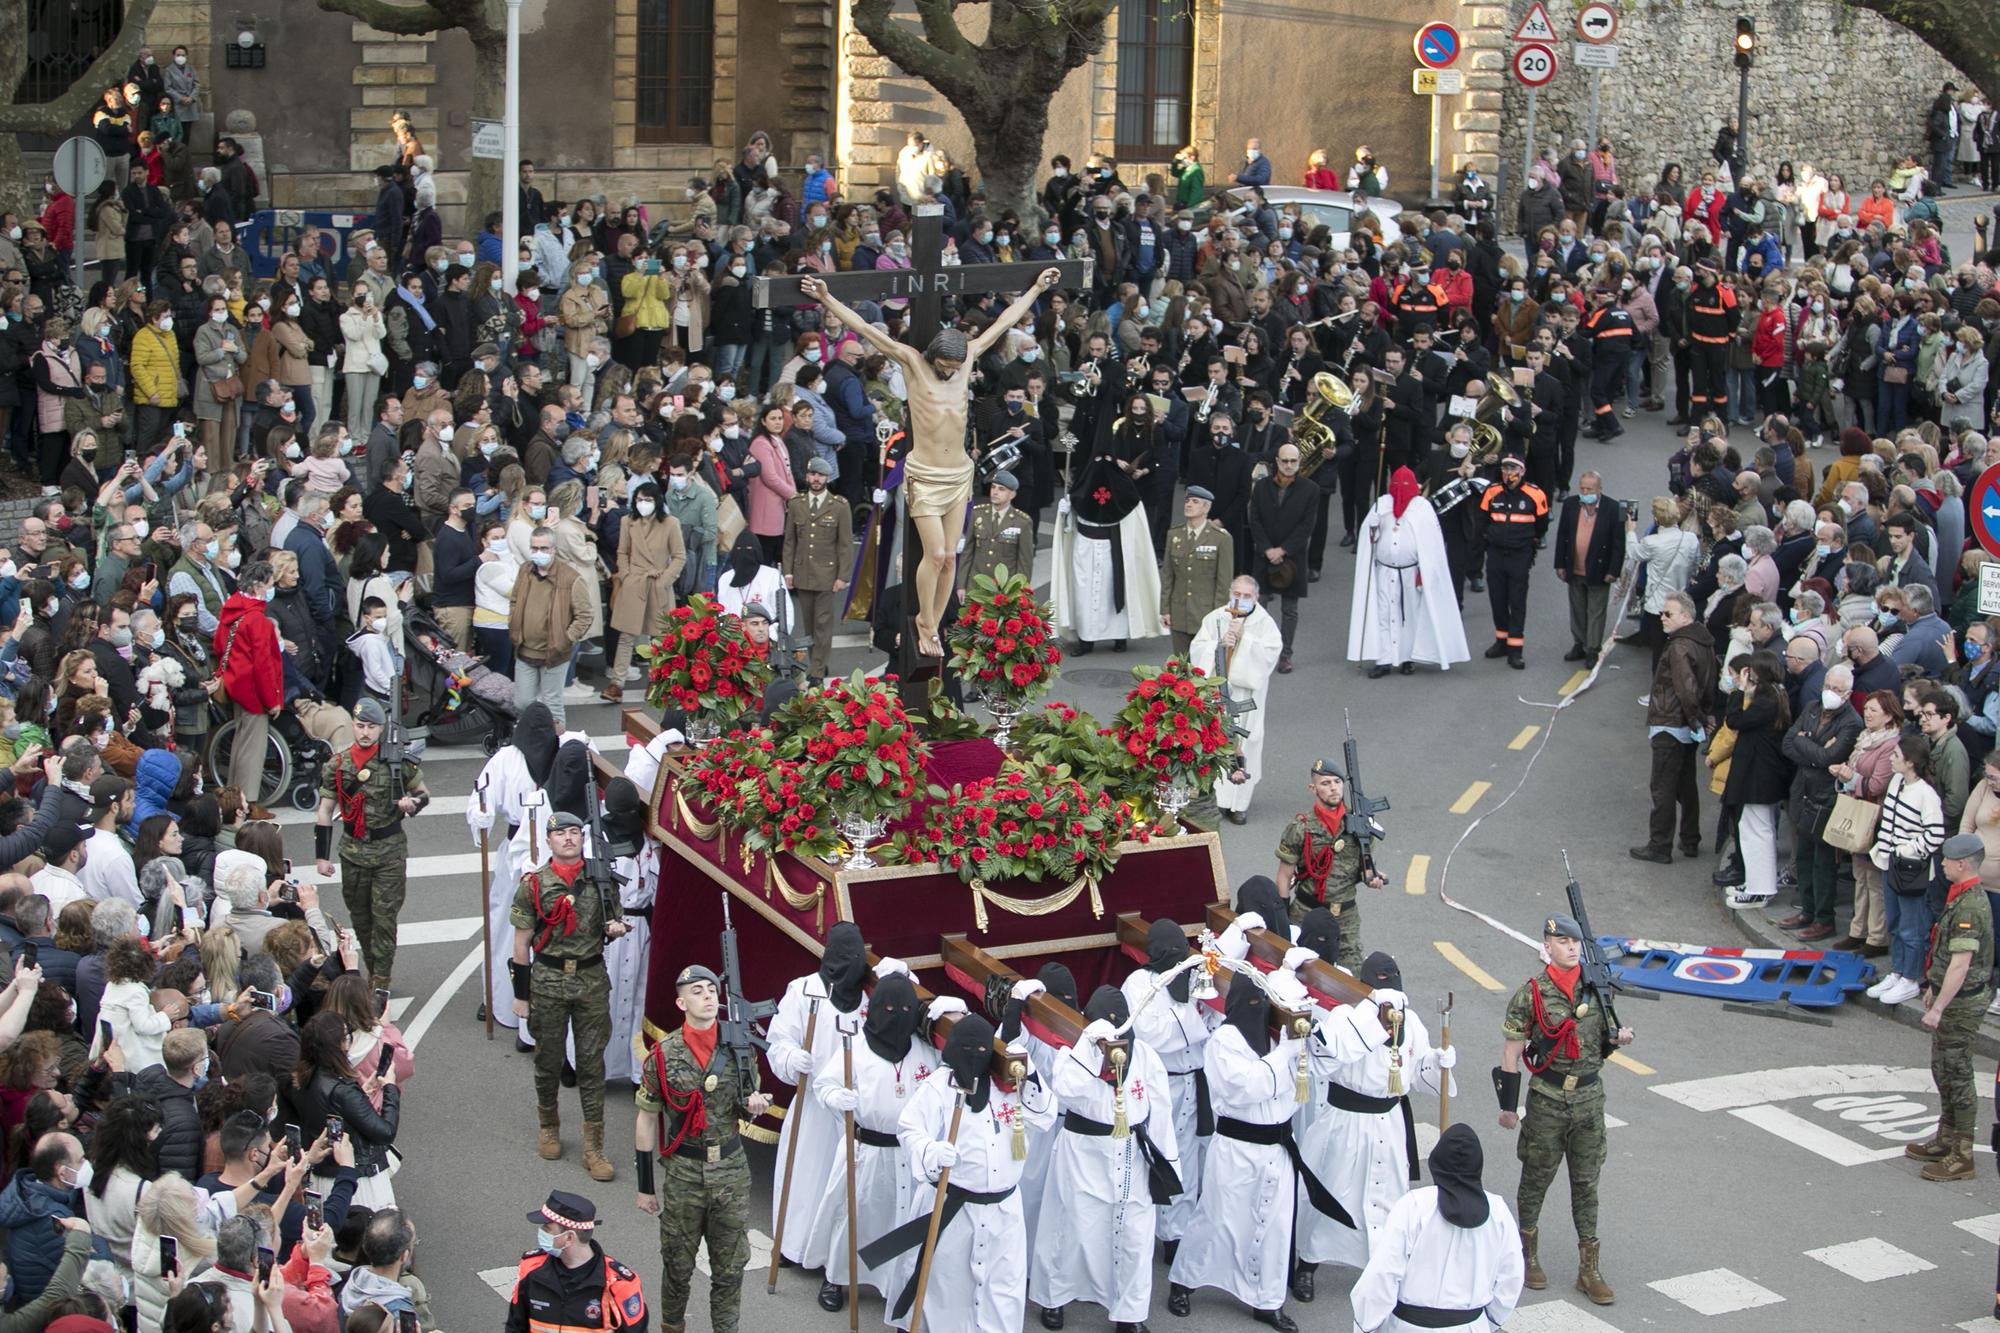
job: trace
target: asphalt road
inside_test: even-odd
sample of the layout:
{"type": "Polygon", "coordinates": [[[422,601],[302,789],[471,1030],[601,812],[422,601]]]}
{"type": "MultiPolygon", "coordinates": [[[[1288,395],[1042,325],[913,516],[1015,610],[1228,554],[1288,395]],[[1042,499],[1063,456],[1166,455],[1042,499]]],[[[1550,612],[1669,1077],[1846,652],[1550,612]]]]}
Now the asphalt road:
{"type": "MultiPolygon", "coordinates": [[[[1541,1221],[1550,1290],[1528,1294],[1511,1329],[1540,1333],[1705,1327],[1987,1328],[2000,1213],[1984,1148],[1977,1179],[1956,1186],[1924,1183],[1899,1147],[1928,1134],[1937,1109],[1922,1036],[1849,1005],[1821,1025],[1672,997],[1620,1004],[1638,1040],[1606,1076],[1612,1149],[1602,1180],[1603,1271],[1620,1299],[1599,1310],[1571,1289],[1574,1233],[1560,1180],[1541,1221]]],[[[1574,684],[1562,587],[1543,567],[1530,590],[1526,671],[1479,659],[1457,669],[1369,681],[1343,660],[1353,558],[1338,551],[1304,605],[1295,674],[1274,679],[1263,778],[1248,826],[1222,832],[1231,881],[1270,869],[1281,824],[1307,801],[1305,774],[1315,755],[1339,750],[1341,709],[1353,711],[1370,788],[1392,800],[1381,858],[1391,886],[1366,900],[1364,947],[1396,954],[1410,992],[1428,1007],[1451,991],[1462,1088],[1452,1113],[1480,1128],[1490,1188],[1511,1197],[1517,1180],[1511,1136],[1498,1128],[1488,1080],[1507,994],[1538,965],[1533,950],[1443,900],[1447,895],[1529,935],[1564,901],[1560,850],[1567,847],[1599,932],[1733,946],[1743,941],[1708,881],[1711,860],[1642,867],[1625,856],[1645,830],[1644,653],[1616,650],[1595,683],[1553,708],[1574,684]]],[[[400,1022],[418,1049],[400,1144],[409,1157],[395,1183],[423,1238],[417,1260],[445,1329],[496,1327],[515,1262],[534,1239],[522,1216],[554,1187],[580,1191],[597,1201],[604,1244],[643,1274],[651,1298],[659,1276],[654,1224],[632,1208],[629,1091],[613,1089],[609,1149],[620,1179],[595,1186],[578,1164],[575,1098],[566,1093],[566,1160],[536,1158],[530,1064],[503,1036],[488,1044],[477,1023],[480,895],[476,850],[459,815],[482,756],[465,748],[434,750],[424,768],[440,803],[413,824],[411,878],[398,969],[400,1022]]],[[[1579,466],[1600,469],[1610,496],[1645,501],[1660,485],[1673,438],[1657,417],[1639,417],[1617,445],[1579,444],[1579,466]]],[[[816,1307],[813,1279],[789,1270],[768,1296],[758,1266],[746,1280],[745,1330],[844,1325],[816,1307]]],[[[1093,711],[1114,707],[1131,664],[1164,659],[1166,639],[1071,662],[1055,693],[1093,711]]],[[[1155,1329],[1247,1328],[1243,1310],[1217,1293],[1198,1295],[1191,1320],[1166,1315],[1164,1270],[1156,1270],[1155,1329]]],[[[1324,1270],[1315,1305],[1289,1307],[1306,1327],[1348,1328],[1343,1275],[1324,1270]]],[[[610,705],[570,710],[615,759],[625,745],[610,705]]],[[[1475,652],[1491,639],[1484,596],[1469,596],[1464,621],[1475,652]]],[[[1953,205],[1953,249],[1969,254],[1971,205],[1953,205]]],[[[294,860],[310,861],[310,831],[299,822],[286,830],[294,860]]],[[[855,646],[836,652],[837,671],[877,663],[855,646]]],[[[1076,1308],[1070,1328],[1107,1328],[1098,1311],[1076,1308]]],[[[701,1278],[688,1328],[709,1329],[701,1278]]],[[[770,1152],[752,1153],[760,1182],[769,1180],[770,1152]]],[[[880,1302],[863,1302],[867,1326],[881,1319],[880,1302]]]]}

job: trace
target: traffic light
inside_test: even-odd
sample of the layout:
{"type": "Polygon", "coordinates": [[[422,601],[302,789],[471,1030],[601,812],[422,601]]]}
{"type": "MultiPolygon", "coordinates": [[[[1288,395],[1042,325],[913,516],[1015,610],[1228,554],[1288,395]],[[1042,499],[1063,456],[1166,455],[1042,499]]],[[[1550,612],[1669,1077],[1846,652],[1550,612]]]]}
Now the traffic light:
{"type": "Polygon", "coordinates": [[[1753,20],[1743,15],[1736,18],[1736,29],[1734,41],[1735,63],[1739,68],[1746,69],[1751,68],[1756,48],[1756,34],[1753,20]]]}

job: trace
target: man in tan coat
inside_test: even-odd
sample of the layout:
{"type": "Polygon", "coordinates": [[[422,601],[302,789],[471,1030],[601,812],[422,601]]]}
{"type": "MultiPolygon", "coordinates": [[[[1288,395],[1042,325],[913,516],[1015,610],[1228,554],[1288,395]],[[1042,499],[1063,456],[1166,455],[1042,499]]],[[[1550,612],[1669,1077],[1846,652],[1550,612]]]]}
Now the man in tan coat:
{"type": "Polygon", "coordinates": [[[564,684],[575,647],[588,633],[592,618],[592,601],[579,587],[579,576],[573,567],[556,559],[556,534],[546,526],[537,526],[530,537],[530,561],[521,567],[513,590],[508,629],[515,655],[514,678],[517,711],[538,699],[550,709],[560,732],[565,722],[564,684]]]}
{"type": "Polygon", "coordinates": [[[794,496],[787,502],[781,567],[787,589],[793,591],[797,615],[793,625],[803,625],[813,637],[807,669],[816,681],[826,677],[839,597],[847,588],[852,542],[852,514],[846,501],[827,492],[832,470],[824,459],[814,458],[807,466],[808,492],[794,496]]]}

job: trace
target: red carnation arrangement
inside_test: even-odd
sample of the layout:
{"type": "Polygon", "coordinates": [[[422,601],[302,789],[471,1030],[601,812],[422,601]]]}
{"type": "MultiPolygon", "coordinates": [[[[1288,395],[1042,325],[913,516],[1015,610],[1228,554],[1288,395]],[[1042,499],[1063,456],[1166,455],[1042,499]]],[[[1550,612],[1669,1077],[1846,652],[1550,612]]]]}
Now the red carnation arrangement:
{"type": "Polygon", "coordinates": [[[1063,660],[1046,610],[1034,597],[1027,577],[1000,565],[992,575],[975,575],[962,598],[960,616],[946,633],[950,668],[988,699],[1017,707],[1030,701],[1049,686],[1063,660]]]}
{"type": "Polygon", "coordinates": [[[841,841],[832,814],[802,775],[798,763],[778,756],[776,739],[767,727],[748,732],[738,731],[685,757],[680,783],[682,793],[708,807],[723,826],[740,832],[750,850],[768,853],[781,850],[804,856],[830,857],[841,841]]]}
{"type": "Polygon", "coordinates": [[[1114,721],[1113,734],[1139,776],[1156,782],[1197,792],[1209,777],[1217,760],[1232,748],[1219,697],[1219,682],[1179,659],[1173,657],[1162,667],[1136,666],[1132,672],[1139,682],[1128,694],[1114,721]]]}
{"type": "Polygon", "coordinates": [[[785,704],[776,720],[778,758],[794,763],[805,790],[839,816],[895,821],[907,810],[924,786],[923,764],[928,752],[891,681],[857,674],[798,695],[785,704]]]}
{"type": "Polygon", "coordinates": [[[647,701],[656,708],[677,710],[691,720],[700,720],[718,728],[727,728],[759,704],[773,674],[765,653],[747,638],[736,615],[726,612],[712,596],[697,593],[667,614],[660,637],[636,650],[647,666],[647,701]]]}
{"type": "Polygon", "coordinates": [[[1117,862],[1123,841],[1146,841],[1151,830],[1128,805],[1101,791],[1093,795],[1078,780],[1049,769],[1010,765],[996,776],[955,787],[947,800],[929,806],[922,828],[897,837],[896,852],[901,860],[934,862],[968,882],[975,878],[996,884],[1011,879],[1074,881],[1078,879],[1102,880],[1117,862]]]}

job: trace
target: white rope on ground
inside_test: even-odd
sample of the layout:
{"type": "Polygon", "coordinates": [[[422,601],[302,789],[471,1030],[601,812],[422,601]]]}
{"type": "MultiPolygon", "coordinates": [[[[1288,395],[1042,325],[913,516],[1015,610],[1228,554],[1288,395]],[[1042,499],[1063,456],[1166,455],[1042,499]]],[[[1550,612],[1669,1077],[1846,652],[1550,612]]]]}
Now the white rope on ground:
{"type": "Polygon", "coordinates": [[[1452,861],[1459,849],[1484,822],[1507,806],[1524,787],[1534,767],[1551,740],[1556,719],[1596,683],[1609,650],[1616,641],[1617,629],[1628,613],[1637,587],[1637,563],[1636,556],[1627,562],[1614,589],[1615,614],[1607,614],[1606,639],[1587,675],[1568,695],[1553,703],[1517,697],[1518,702],[1530,707],[1549,709],[1551,715],[1540,739],[1522,769],[1519,779],[1500,801],[1472,821],[1452,844],[1440,867],[1439,898],[1448,908],[1466,913],[1512,939],[1541,953],[1541,943],[1489,914],[1451,897],[1447,889],[1452,861]]]}

